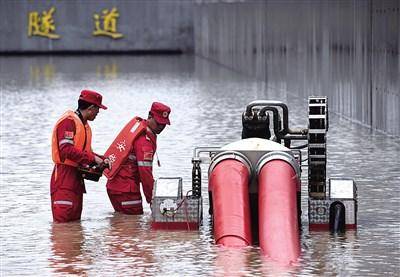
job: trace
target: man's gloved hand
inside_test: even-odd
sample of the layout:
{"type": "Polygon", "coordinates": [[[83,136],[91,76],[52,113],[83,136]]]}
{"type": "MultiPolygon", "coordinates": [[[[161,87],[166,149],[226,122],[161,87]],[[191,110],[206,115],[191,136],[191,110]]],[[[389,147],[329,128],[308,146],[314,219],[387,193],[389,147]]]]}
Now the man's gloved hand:
{"type": "Polygon", "coordinates": [[[95,163],[99,166],[104,162],[103,159],[102,159],[96,155],[94,155],[95,161],[95,163]]]}
{"type": "Polygon", "coordinates": [[[104,168],[108,168],[110,171],[112,169],[112,165],[111,161],[107,158],[103,160],[104,166],[104,168]]]}

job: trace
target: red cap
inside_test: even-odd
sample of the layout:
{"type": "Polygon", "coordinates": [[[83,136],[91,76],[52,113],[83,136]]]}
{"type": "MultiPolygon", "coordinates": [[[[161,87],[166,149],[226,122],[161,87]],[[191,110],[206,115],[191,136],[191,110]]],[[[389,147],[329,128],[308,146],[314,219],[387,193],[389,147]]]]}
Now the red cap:
{"type": "Polygon", "coordinates": [[[166,124],[170,125],[169,115],[171,111],[171,109],[167,106],[161,103],[157,102],[153,102],[150,112],[153,117],[156,121],[157,123],[162,124],[166,124]]]}
{"type": "Polygon", "coordinates": [[[82,90],[80,95],[79,99],[95,105],[103,109],[107,109],[107,107],[101,104],[102,102],[102,95],[94,91],[86,90],[82,90]]]}

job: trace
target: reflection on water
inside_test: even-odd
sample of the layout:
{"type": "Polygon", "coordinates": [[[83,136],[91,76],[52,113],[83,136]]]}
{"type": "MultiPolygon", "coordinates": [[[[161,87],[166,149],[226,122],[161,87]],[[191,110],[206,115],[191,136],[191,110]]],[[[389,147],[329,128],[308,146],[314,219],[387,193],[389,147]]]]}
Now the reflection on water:
{"type": "Polygon", "coordinates": [[[114,62],[110,63],[112,64],[98,65],[96,67],[96,77],[100,79],[113,79],[117,78],[118,74],[118,65],[114,62]]]}
{"type": "Polygon", "coordinates": [[[308,260],[312,261],[309,268],[306,269],[309,273],[318,276],[324,275],[327,271],[332,275],[346,276],[353,275],[354,270],[360,270],[364,265],[359,264],[359,260],[355,258],[357,254],[358,248],[355,244],[357,240],[357,235],[355,231],[349,231],[342,235],[333,235],[328,232],[311,232],[307,235],[308,239],[306,242],[308,251],[305,252],[302,258],[303,261],[308,260]],[[326,257],[326,259],[321,260],[319,257],[326,257]]]}
{"type": "MultiPolygon", "coordinates": [[[[257,82],[201,59],[190,56],[145,57],[129,56],[67,57],[1,57],[1,204],[1,275],[63,275],[67,274],[112,276],[116,275],[233,276],[271,276],[340,275],[344,276],[393,275],[399,271],[400,257],[398,242],[400,238],[399,212],[400,195],[398,190],[400,143],[398,138],[385,136],[331,114],[328,138],[328,175],[336,177],[352,177],[357,181],[359,198],[358,230],[341,236],[333,236],[325,232],[309,232],[305,227],[301,235],[302,254],[298,264],[288,267],[281,266],[260,255],[260,248],[228,249],[214,246],[209,216],[204,213],[204,223],[199,232],[160,231],[150,230],[150,211],[147,205],[143,216],[128,216],[114,213],[106,193],[104,177],[98,183],[88,182],[81,222],[53,224],[50,209],[49,183],[52,166],[50,154],[50,134],[57,119],[66,109],[75,107],[78,94],[82,88],[91,88],[103,92],[105,105],[110,109],[101,112],[92,124],[94,151],[103,153],[120,128],[134,115],[146,116],[152,101],[163,101],[172,107],[171,120],[173,124],[160,135],[158,153],[162,166],[154,168],[156,177],[183,176],[185,190],[190,189],[192,151],[195,146],[220,146],[239,139],[241,134],[241,114],[246,104],[256,99],[272,99],[286,102],[289,108],[290,127],[307,127],[307,109],[305,100],[289,93],[289,89],[271,89],[268,83],[257,82]]],[[[303,221],[307,227],[307,199],[302,197],[303,221]]],[[[203,182],[204,211],[208,210],[208,194],[203,182]]],[[[307,196],[307,187],[303,186],[302,193],[307,196]]],[[[308,175],[303,171],[303,185],[308,175]]],[[[270,79],[271,83],[278,84],[279,80],[270,79]]],[[[203,169],[205,181],[207,169],[203,169]]]]}
{"type": "Polygon", "coordinates": [[[82,266],[90,264],[90,257],[88,260],[84,252],[84,248],[85,238],[82,226],[80,222],[70,222],[72,223],[58,224],[52,223],[50,239],[51,243],[52,256],[49,257],[50,266],[56,273],[75,274],[80,274],[84,273],[86,269],[82,266]]]}
{"type": "Polygon", "coordinates": [[[30,66],[30,79],[35,83],[44,78],[47,82],[48,82],[52,81],[54,77],[55,71],[54,65],[52,64],[47,63],[42,66],[30,66]]]}
{"type": "Polygon", "coordinates": [[[141,267],[141,265],[151,265],[156,263],[154,259],[154,249],[152,245],[146,242],[147,240],[151,241],[151,237],[141,234],[143,231],[142,222],[140,217],[130,216],[116,213],[108,218],[108,226],[104,233],[104,247],[103,252],[105,264],[111,268],[114,268],[115,272],[129,274],[129,272],[135,272],[140,275],[146,275],[152,273],[152,267],[141,267]],[[120,261],[117,263],[114,261],[120,261]]]}

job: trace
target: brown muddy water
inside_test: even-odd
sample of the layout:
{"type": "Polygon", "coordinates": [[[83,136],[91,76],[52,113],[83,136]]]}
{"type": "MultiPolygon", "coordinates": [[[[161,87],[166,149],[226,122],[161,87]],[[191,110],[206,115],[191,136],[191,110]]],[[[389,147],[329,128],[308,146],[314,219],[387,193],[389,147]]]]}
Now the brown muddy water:
{"type": "MultiPolygon", "coordinates": [[[[222,146],[241,137],[241,115],[247,103],[257,99],[281,100],[289,106],[290,127],[307,127],[307,100],[292,94],[280,80],[269,79],[267,83],[261,83],[194,56],[67,56],[57,57],[26,57],[1,57],[1,208],[1,276],[63,276],[70,274],[89,276],[399,276],[400,266],[400,192],[400,139],[376,132],[331,113],[328,137],[328,175],[332,177],[350,177],[357,181],[359,198],[358,229],[342,235],[332,235],[327,232],[312,232],[306,226],[301,234],[301,257],[297,264],[285,268],[261,256],[260,248],[230,249],[214,246],[208,211],[207,183],[203,180],[204,220],[199,231],[157,231],[150,228],[151,211],[146,204],[143,216],[128,216],[114,213],[106,193],[104,176],[98,183],[88,181],[81,221],[63,224],[53,224],[50,207],[49,182],[53,164],[50,155],[50,137],[53,126],[57,119],[66,109],[75,108],[79,92],[84,88],[97,90],[103,94],[103,103],[110,108],[101,112],[92,124],[94,150],[100,153],[104,152],[118,131],[131,117],[138,115],[145,117],[152,102],[160,101],[172,106],[171,124],[158,138],[158,151],[161,167],[154,167],[154,177],[183,176],[185,191],[191,187],[191,157],[195,146],[222,146]]],[[[307,187],[303,186],[303,225],[307,226],[307,187]]],[[[307,174],[303,171],[304,185],[307,174]]]]}

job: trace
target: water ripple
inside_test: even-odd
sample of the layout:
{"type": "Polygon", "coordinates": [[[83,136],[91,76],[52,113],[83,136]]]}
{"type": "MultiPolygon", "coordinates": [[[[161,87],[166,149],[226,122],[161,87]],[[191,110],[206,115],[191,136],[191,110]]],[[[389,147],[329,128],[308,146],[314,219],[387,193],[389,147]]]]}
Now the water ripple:
{"type": "MultiPolygon", "coordinates": [[[[328,174],[332,177],[351,177],[357,181],[359,199],[358,230],[341,236],[333,236],[328,233],[303,230],[301,237],[302,255],[297,265],[282,267],[261,256],[259,248],[225,249],[214,245],[209,216],[204,212],[204,223],[198,232],[151,231],[149,206],[145,206],[144,216],[127,216],[114,213],[106,193],[104,178],[97,183],[87,182],[87,193],[84,198],[84,209],[81,222],[53,224],[50,209],[49,182],[52,169],[50,154],[50,135],[57,118],[68,108],[75,108],[78,92],[83,88],[92,88],[103,93],[107,111],[101,111],[92,127],[94,135],[93,148],[98,152],[103,153],[118,131],[132,116],[139,115],[145,118],[152,101],[163,101],[172,107],[171,124],[159,137],[158,153],[162,166],[155,168],[155,176],[183,176],[185,191],[191,187],[191,157],[195,146],[220,146],[241,138],[241,114],[246,104],[256,99],[272,99],[286,102],[290,110],[290,126],[307,127],[307,103],[303,98],[291,95],[284,83],[271,78],[268,84],[256,82],[201,59],[190,56],[147,57],[102,57],[31,57],[2,59],[1,115],[1,206],[1,273],[5,275],[75,275],[128,276],[132,275],[175,276],[364,276],[396,275],[399,270],[400,208],[400,194],[398,188],[400,181],[400,140],[370,130],[334,114],[330,115],[330,129],[328,135],[328,174]],[[49,63],[57,70],[52,76],[31,75],[28,67],[38,67],[38,72],[49,63]],[[98,70],[111,63],[117,66],[112,75],[99,74],[98,70]]],[[[302,198],[303,220],[307,225],[307,199],[302,198]]],[[[208,210],[206,184],[203,182],[204,211],[208,210]]],[[[303,196],[307,194],[307,187],[302,187],[303,196]]],[[[308,178],[303,171],[303,185],[308,178]]],[[[204,168],[203,180],[208,179],[204,168]]]]}

